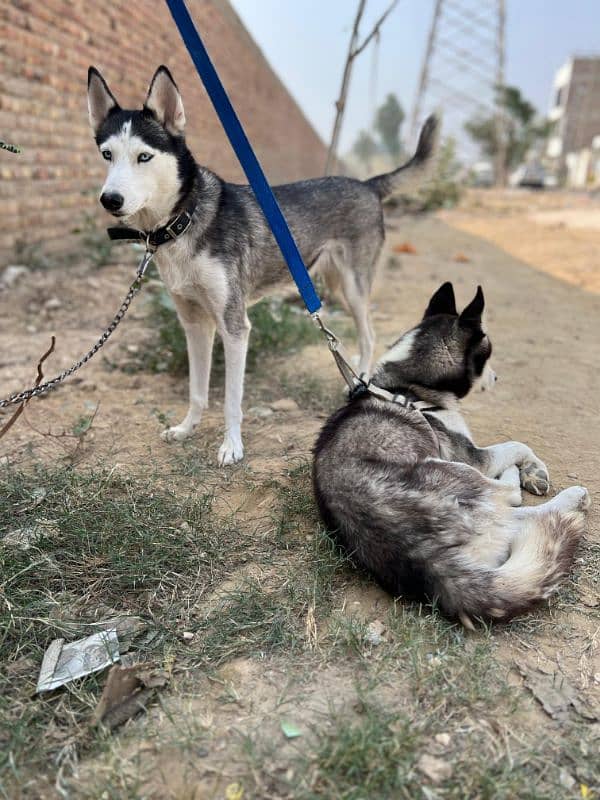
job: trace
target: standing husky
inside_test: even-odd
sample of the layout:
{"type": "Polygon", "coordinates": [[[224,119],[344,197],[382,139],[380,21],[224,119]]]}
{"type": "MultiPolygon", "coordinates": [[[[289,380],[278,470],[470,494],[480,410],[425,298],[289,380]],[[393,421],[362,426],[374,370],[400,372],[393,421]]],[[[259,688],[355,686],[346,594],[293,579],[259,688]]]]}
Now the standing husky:
{"type": "Polygon", "coordinates": [[[590,505],[587,489],[574,485],[540,506],[521,508],[521,487],[538,496],[549,492],[549,478],[546,468],[529,447],[517,441],[477,448],[459,411],[459,400],[477,386],[489,390],[497,378],[488,365],[492,345],[481,327],[484,297],[480,286],[473,301],[458,315],[452,285],[447,282],[434,294],[421,322],[398,340],[377,364],[372,380],[374,393],[383,388],[387,401],[363,389],[327,420],[314,449],[314,487],[321,517],[346,551],[390,593],[435,601],[446,615],[459,618],[465,627],[473,628],[472,618],[506,619],[530,609],[537,601],[549,597],[571,566],[575,549],[584,527],[584,512],[590,505]]]}
{"type": "MultiPolygon", "coordinates": [[[[241,460],[243,453],[241,434],[243,381],[250,324],[245,309],[290,277],[265,219],[249,187],[227,183],[195,161],[184,140],[185,115],[181,96],[167,68],[162,66],[155,72],[142,110],[122,110],[99,72],[91,66],[88,76],[88,102],[90,123],[101,155],[110,165],[99,200],[112,215],[161,239],[156,258],[162,278],[173,299],[186,335],[189,363],[190,409],[182,422],[162,433],[167,442],[190,436],[207,406],[212,349],[216,328],[223,341],[226,365],[225,408],[226,434],[217,458],[222,465],[241,460]]],[[[339,285],[358,328],[361,373],[369,370],[374,344],[368,305],[376,265],[384,240],[382,200],[394,193],[408,190],[424,177],[431,163],[438,124],[433,116],[424,125],[414,157],[406,164],[393,172],[362,182],[343,177],[322,178],[279,186],[274,189],[306,264],[313,270],[319,270],[335,285],[339,285]]]]}

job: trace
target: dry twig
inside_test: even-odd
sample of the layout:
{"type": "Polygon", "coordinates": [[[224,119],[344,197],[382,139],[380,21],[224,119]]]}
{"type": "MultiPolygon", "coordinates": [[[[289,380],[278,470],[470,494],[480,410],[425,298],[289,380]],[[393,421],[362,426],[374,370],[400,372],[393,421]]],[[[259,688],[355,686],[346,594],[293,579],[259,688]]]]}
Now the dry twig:
{"type": "MultiPolygon", "coordinates": [[[[44,377],[42,366],[45,361],[54,352],[56,339],[54,335],[51,336],[51,344],[47,351],[40,358],[37,365],[37,375],[34,387],[38,387],[42,381],[44,377]]],[[[15,412],[3,426],[0,430],[0,438],[2,438],[14,424],[24,410],[29,400],[25,400],[20,404],[15,412]]]]}

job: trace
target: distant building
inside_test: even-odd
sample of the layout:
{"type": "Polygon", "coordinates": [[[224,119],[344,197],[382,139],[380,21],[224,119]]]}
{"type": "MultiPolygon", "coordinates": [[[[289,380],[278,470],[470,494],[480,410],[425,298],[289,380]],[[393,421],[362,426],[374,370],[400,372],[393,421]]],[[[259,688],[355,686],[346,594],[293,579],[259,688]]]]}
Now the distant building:
{"type": "Polygon", "coordinates": [[[597,169],[598,150],[597,143],[600,132],[600,56],[593,57],[574,57],[562,66],[556,73],[553,85],[553,102],[548,117],[554,124],[547,146],[547,157],[551,162],[558,176],[571,186],[582,188],[598,180],[597,169]]]}

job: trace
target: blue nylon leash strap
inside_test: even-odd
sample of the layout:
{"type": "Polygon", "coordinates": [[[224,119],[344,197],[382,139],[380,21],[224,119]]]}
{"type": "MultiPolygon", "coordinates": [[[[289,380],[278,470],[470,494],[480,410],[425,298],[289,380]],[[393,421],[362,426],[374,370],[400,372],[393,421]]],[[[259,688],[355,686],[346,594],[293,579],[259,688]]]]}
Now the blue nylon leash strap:
{"type": "Polygon", "coordinates": [[[321,307],[321,303],[288,225],[224,88],[190,16],[183,0],[166,0],[168,6],[182,38],[199,74],[224,129],[269,225],[306,306],[310,314],[315,314],[321,307]]]}

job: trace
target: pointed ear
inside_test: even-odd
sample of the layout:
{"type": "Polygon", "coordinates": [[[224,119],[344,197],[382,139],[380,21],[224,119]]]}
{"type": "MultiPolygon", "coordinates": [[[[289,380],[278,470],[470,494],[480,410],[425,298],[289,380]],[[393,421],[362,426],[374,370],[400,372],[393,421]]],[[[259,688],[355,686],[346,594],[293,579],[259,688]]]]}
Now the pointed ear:
{"type": "Polygon", "coordinates": [[[167,67],[162,64],[157,70],[152,79],[144,105],[144,109],[150,110],[163,127],[173,135],[182,135],[185,127],[185,114],[182,99],[178,89],[167,67]]]}
{"type": "Polygon", "coordinates": [[[111,112],[120,110],[119,105],[99,71],[91,65],[88,70],[88,108],[90,124],[95,135],[111,112]]]}
{"type": "Polygon", "coordinates": [[[428,305],[423,318],[439,314],[457,315],[455,299],[453,287],[450,282],[446,282],[437,290],[431,298],[428,305]]]}
{"type": "Polygon", "coordinates": [[[473,299],[460,315],[460,322],[476,322],[480,321],[484,310],[485,302],[483,292],[481,286],[477,286],[477,291],[473,299]]]}

